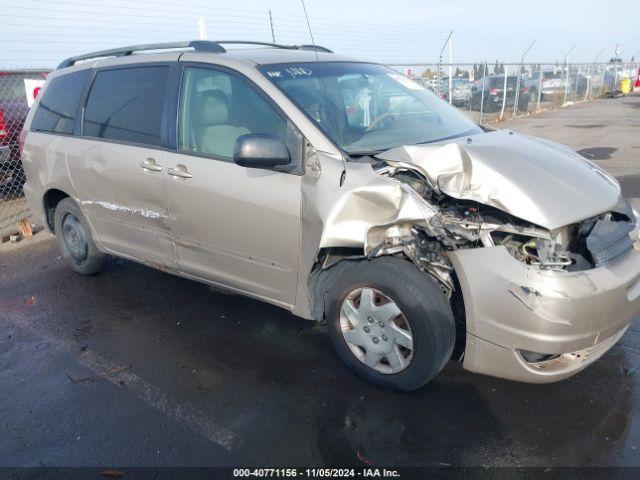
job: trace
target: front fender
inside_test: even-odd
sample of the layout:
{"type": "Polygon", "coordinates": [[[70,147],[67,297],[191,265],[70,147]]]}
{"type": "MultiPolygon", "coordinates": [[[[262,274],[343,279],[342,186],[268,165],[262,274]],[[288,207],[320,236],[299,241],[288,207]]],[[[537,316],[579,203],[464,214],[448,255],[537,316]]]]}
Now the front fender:
{"type": "Polygon", "coordinates": [[[346,162],[317,151],[321,172],[319,176],[305,175],[302,182],[301,231],[301,249],[297,292],[293,313],[311,319],[309,304],[309,277],[322,249],[340,247],[361,248],[364,254],[370,231],[395,224],[424,222],[428,207],[426,203],[407,185],[380,175],[374,171],[369,163],[346,162]]]}

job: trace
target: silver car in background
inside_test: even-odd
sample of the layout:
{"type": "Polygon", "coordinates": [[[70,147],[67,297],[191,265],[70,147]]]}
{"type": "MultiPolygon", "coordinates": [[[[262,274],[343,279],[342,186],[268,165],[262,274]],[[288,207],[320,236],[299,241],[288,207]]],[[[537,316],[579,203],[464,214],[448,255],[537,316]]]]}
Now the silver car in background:
{"type": "Polygon", "coordinates": [[[554,97],[558,97],[564,94],[568,84],[565,77],[565,73],[561,70],[546,70],[544,71],[536,70],[527,78],[523,82],[525,86],[529,91],[531,98],[536,102],[538,97],[542,100],[549,100],[554,97]]]}
{"type": "MultiPolygon", "coordinates": [[[[451,104],[457,107],[466,107],[469,101],[474,83],[469,81],[468,78],[453,78],[451,87],[451,104]]],[[[449,99],[449,83],[448,79],[443,80],[441,90],[443,92],[445,101],[449,99]]]]}
{"type": "Polygon", "coordinates": [[[631,234],[637,220],[614,178],[567,147],[513,132],[482,127],[416,83],[384,66],[350,60],[320,47],[268,45],[229,50],[222,43],[201,41],[124,48],[70,58],[50,75],[26,121],[23,160],[27,178],[24,192],[37,219],[56,234],[61,252],[75,271],[89,276],[101,271],[108,253],[277,305],[304,318],[326,323],[331,341],[344,362],[357,374],[381,386],[411,391],[429,382],[451,358],[470,371],[526,382],[553,382],[577,373],[610,349],[640,312],[640,252],[634,249],[631,234]],[[168,52],[141,54],[145,49],[168,52]]]}

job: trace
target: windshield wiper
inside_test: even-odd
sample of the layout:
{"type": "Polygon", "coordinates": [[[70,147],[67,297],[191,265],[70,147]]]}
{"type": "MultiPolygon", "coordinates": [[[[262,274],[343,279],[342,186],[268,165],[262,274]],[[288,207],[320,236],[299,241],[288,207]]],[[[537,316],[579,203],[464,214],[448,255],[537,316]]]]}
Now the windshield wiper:
{"type": "Polygon", "coordinates": [[[434,143],[453,139],[471,135],[474,135],[481,132],[476,132],[474,131],[476,130],[473,129],[457,134],[441,138],[422,142],[414,143],[417,145],[434,143]]]}
{"type": "Polygon", "coordinates": [[[377,155],[389,149],[379,149],[381,150],[360,151],[347,151],[348,155],[353,158],[366,156],[370,156],[372,157],[377,155]]]}

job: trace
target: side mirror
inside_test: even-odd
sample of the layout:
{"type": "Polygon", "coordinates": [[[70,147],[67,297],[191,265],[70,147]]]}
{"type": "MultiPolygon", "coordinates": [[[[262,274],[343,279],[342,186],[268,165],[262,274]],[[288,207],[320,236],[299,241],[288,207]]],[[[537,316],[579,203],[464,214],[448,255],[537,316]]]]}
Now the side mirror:
{"type": "Polygon", "coordinates": [[[286,145],[281,139],[276,136],[268,134],[246,134],[239,136],[235,143],[233,159],[236,164],[245,167],[250,168],[267,169],[283,165],[287,165],[291,163],[290,153],[286,145]]]}

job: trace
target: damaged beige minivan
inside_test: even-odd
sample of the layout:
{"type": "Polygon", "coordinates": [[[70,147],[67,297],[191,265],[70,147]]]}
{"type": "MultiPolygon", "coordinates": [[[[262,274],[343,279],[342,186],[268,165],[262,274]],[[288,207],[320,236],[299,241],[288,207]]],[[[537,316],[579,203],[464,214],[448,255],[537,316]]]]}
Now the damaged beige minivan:
{"type": "Polygon", "coordinates": [[[451,358],[470,371],[526,382],[549,382],[566,378],[592,363],[617,342],[640,311],[640,253],[633,248],[632,232],[637,219],[614,178],[567,147],[520,134],[481,127],[417,84],[387,67],[342,58],[319,46],[254,45],[228,50],[224,45],[243,43],[199,41],[123,48],[70,58],[50,75],[27,120],[22,138],[27,200],[37,218],[57,236],[61,252],[77,273],[98,274],[108,254],[131,259],[166,271],[278,305],[304,318],[326,322],[332,343],[345,363],[357,374],[382,386],[411,391],[430,381],[451,358]]]}

